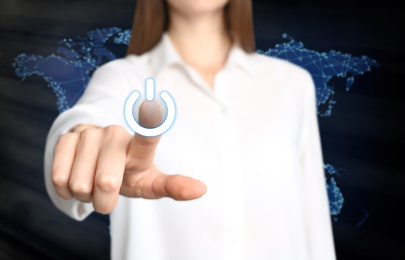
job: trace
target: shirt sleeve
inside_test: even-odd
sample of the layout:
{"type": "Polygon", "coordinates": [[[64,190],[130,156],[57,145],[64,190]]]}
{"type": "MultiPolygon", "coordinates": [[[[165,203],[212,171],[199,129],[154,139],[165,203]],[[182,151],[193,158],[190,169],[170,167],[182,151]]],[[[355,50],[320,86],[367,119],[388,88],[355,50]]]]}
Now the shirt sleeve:
{"type": "Polygon", "coordinates": [[[315,260],[328,260],[336,258],[335,253],[332,230],[331,219],[329,208],[323,164],[322,151],[318,123],[317,119],[316,104],[315,87],[311,76],[308,72],[308,81],[305,87],[304,102],[304,109],[301,144],[301,159],[303,170],[305,211],[306,217],[306,226],[307,230],[310,259],[315,260]]]}
{"type": "Polygon", "coordinates": [[[124,103],[129,90],[127,82],[116,61],[113,61],[100,67],[94,72],[88,85],[80,99],[73,107],[59,115],[54,122],[48,134],[46,143],[44,161],[44,174],[46,189],[52,201],[57,208],[69,216],[77,220],[84,220],[94,209],[91,203],[84,203],[75,199],[67,200],[62,199],[56,192],[51,179],[51,173],[54,147],[60,136],[68,132],[75,126],[79,124],[90,124],[102,127],[110,125],[118,125],[125,126],[125,122],[123,114],[124,103]]]}

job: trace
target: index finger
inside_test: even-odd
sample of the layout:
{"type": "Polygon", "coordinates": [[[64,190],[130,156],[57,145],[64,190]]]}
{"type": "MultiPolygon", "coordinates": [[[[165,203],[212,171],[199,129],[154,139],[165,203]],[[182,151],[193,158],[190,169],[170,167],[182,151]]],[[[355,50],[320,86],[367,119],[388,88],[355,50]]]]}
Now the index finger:
{"type": "MultiPolygon", "coordinates": [[[[158,143],[160,139],[160,136],[152,137],[145,137],[135,133],[130,143],[130,146],[128,150],[128,155],[129,160],[135,160],[141,163],[150,163],[153,159],[154,153],[158,143]]],[[[139,119],[138,117],[139,124],[146,128],[153,128],[158,126],[162,123],[163,117],[161,109],[159,105],[156,101],[151,101],[145,100],[141,105],[139,109],[139,119]]]]}
{"type": "Polygon", "coordinates": [[[134,159],[143,161],[144,160],[153,159],[154,153],[159,141],[161,137],[162,136],[150,137],[145,137],[135,133],[130,143],[129,142],[128,153],[128,157],[129,161],[134,159]]]}

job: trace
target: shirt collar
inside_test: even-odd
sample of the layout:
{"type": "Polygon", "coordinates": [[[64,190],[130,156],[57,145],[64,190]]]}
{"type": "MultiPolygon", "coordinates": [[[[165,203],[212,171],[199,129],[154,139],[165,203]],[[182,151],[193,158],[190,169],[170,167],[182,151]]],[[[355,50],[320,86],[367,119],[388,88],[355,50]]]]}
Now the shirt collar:
{"type": "Polygon", "coordinates": [[[228,59],[225,65],[225,69],[229,67],[235,66],[241,69],[247,73],[248,74],[252,76],[256,75],[257,71],[255,67],[255,65],[250,56],[253,54],[246,53],[238,44],[234,43],[231,49],[229,54],[228,59]]]}
{"type": "MultiPolygon", "coordinates": [[[[164,32],[160,41],[151,51],[151,63],[152,67],[156,73],[165,68],[177,64],[182,65],[186,65],[185,63],[178,53],[173,45],[167,32],[164,32]]],[[[227,69],[235,66],[240,68],[244,71],[253,76],[256,72],[254,64],[249,57],[250,54],[244,52],[238,44],[233,44],[231,49],[226,63],[223,69],[227,69]]]]}
{"type": "Polygon", "coordinates": [[[151,59],[151,63],[153,70],[157,73],[161,70],[172,65],[177,64],[184,64],[184,62],[180,56],[175,49],[167,33],[168,32],[164,32],[161,39],[157,45],[152,49],[150,55],[151,59]]]}

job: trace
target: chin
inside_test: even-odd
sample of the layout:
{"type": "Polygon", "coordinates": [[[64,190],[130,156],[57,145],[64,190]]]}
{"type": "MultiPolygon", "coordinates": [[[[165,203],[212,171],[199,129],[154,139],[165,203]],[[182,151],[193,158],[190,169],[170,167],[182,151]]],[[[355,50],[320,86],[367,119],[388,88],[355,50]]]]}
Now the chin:
{"type": "Polygon", "coordinates": [[[221,9],[231,0],[167,0],[168,5],[178,11],[184,14],[191,15],[195,15],[213,12],[218,11],[216,10],[221,9]]]}

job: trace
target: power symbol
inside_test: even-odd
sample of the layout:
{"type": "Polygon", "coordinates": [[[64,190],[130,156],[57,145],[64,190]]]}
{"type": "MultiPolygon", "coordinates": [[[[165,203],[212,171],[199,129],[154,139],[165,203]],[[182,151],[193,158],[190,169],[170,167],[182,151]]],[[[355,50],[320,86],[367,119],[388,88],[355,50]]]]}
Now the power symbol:
{"type": "MultiPolygon", "coordinates": [[[[147,137],[151,137],[158,136],[162,134],[168,130],[172,125],[175,119],[176,111],[176,107],[173,99],[170,94],[166,91],[160,91],[160,97],[164,102],[166,106],[167,114],[165,120],[158,126],[154,128],[147,128],[139,124],[138,120],[135,120],[134,113],[134,107],[137,101],[140,97],[140,93],[137,91],[133,91],[128,97],[125,103],[124,111],[124,115],[127,123],[130,128],[136,133],[143,136],[147,137]]],[[[155,98],[155,82],[152,78],[148,78],[145,82],[145,96],[147,101],[153,101],[155,98]]]]}

